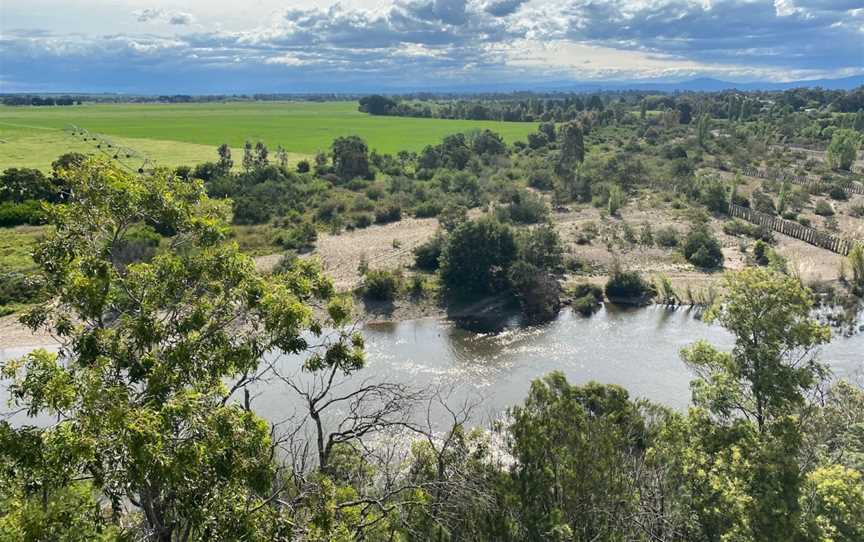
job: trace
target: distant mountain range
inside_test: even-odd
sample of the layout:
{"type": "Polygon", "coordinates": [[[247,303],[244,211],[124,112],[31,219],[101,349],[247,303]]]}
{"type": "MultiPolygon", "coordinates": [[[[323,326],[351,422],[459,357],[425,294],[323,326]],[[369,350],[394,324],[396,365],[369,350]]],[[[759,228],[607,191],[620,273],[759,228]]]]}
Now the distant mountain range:
{"type": "Polygon", "coordinates": [[[358,96],[378,93],[394,95],[423,93],[440,94],[506,93],[513,92],[578,92],[587,93],[608,90],[633,90],[649,92],[714,92],[732,89],[744,91],[774,91],[805,87],[819,87],[832,90],[850,90],[864,85],[864,74],[845,78],[772,82],[767,81],[733,82],[710,78],[699,78],[676,82],[652,80],[644,81],[578,81],[568,80],[521,82],[504,82],[448,83],[439,85],[393,84],[364,82],[357,84],[345,84],[342,88],[334,87],[332,82],[328,81],[292,85],[288,88],[282,85],[270,83],[266,88],[257,88],[252,82],[235,88],[225,88],[218,84],[181,89],[169,89],[159,92],[118,93],[114,92],[32,92],[31,94],[53,95],[62,94],[86,95],[153,96],[178,94],[199,95],[242,94],[251,95],[256,93],[290,95],[328,94],[335,96],[358,96]]]}
{"type": "Polygon", "coordinates": [[[677,82],[657,81],[561,81],[539,82],[531,85],[508,83],[486,83],[443,86],[432,88],[390,88],[381,90],[388,93],[432,92],[437,93],[465,93],[527,91],[548,92],[592,92],[604,90],[636,90],[652,92],[714,92],[733,89],[745,91],[774,91],[805,87],[835,90],[850,90],[864,85],[864,75],[833,79],[804,80],[785,82],[754,81],[750,82],[734,82],[708,78],[699,78],[677,82]]]}

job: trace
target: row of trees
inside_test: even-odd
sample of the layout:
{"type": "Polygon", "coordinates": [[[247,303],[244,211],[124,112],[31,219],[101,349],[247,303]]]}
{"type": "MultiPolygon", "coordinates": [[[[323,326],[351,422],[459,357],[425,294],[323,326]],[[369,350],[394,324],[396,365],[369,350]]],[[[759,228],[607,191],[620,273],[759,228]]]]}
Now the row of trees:
{"type": "MultiPolygon", "coordinates": [[[[35,254],[50,299],[22,317],[35,330],[51,331],[62,343],[58,354],[37,351],[3,364],[2,373],[16,409],[55,420],[40,427],[0,422],[0,538],[12,540],[153,540],[163,542],[209,540],[485,540],[852,541],[864,538],[864,392],[845,383],[826,389],[828,371],[815,356],[831,332],[812,318],[813,295],[796,279],[765,269],[747,269],[727,276],[723,298],[705,314],[737,339],[731,353],[698,341],[681,353],[695,374],[692,407],[684,414],[629,397],[625,389],[597,384],[574,386],[557,372],[533,383],[524,403],[513,407],[491,432],[470,429],[477,404],[451,402],[445,390],[415,390],[403,384],[363,380],[363,339],[351,330],[350,308],[312,263],[300,261],[274,276],[261,276],[226,238],[226,207],[208,198],[202,185],[163,171],[136,177],[92,159],[67,171],[71,199],[50,214],[55,226],[35,254]],[[246,386],[265,377],[280,379],[298,396],[303,416],[272,426],[258,417],[246,386]],[[112,257],[131,229],[149,220],[170,234],[170,248],[147,260],[120,267],[112,257]],[[275,351],[303,354],[302,369],[295,373],[263,360],[275,351]]],[[[469,226],[461,225],[453,235],[469,235],[469,226]]]]}

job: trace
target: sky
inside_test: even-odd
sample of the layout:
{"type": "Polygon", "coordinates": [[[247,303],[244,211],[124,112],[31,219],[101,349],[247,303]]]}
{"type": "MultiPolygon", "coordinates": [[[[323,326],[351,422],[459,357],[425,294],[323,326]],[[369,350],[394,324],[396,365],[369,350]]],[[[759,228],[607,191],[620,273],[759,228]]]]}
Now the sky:
{"type": "Polygon", "coordinates": [[[114,92],[148,94],[193,93],[432,91],[486,85],[525,89],[564,81],[677,81],[706,77],[735,81],[787,81],[864,75],[864,0],[345,0],[341,1],[213,0],[0,0],[0,92],[114,92]]]}

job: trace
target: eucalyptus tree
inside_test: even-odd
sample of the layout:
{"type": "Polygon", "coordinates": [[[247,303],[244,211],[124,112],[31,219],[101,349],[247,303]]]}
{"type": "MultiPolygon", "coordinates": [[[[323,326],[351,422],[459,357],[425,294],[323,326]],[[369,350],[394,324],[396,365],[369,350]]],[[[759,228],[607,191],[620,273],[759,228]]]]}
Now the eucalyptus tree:
{"type": "MultiPolygon", "coordinates": [[[[182,181],[166,169],[136,177],[109,163],[93,159],[65,173],[68,203],[50,209],[52,228],[34,254],[49,300],[31,309],[21,318],[32,330],[50,332],[60,343],[56,354],[39,349],[2,367],[14,405],[31,415],[46,415],[57,421],[42,429],[4,425],[0,463],[16,474],[3,482],[16,484],[15,498],[25,503],[42,494],[46,510],[53,497],[85,481],[109,504],[116,524],[124,517],[141,517],[147,538],[161,542],[220,539],[268,540],[289,538],[293,527],[288,508],[279,504],[283,493],[274,457],[276,442],[269,425],[235,400],[235,392],[260,375],[259,360],[269,350],[302,353],[323,329],[342,329],[350,312],[314,263],[299,262],[286,273],[267,278],[256,272],[253,261],[226,240],[227,205],[208,199],[201,182],[182,181]],[[172,232],[159,253],[149,261],[122,265],[114,257],[131,230],[143,223],[157,224],[159,230],[172,232]],[[62,469],[29,468],[26,458],[46,449],[62,469]],[[26,451],[8,448],[29,441],[26,451]]],[[[326,345],[312,353],[307,363],[338,367],[363,365],[362,338],[344,331],[330,336],[326,345]]]]}

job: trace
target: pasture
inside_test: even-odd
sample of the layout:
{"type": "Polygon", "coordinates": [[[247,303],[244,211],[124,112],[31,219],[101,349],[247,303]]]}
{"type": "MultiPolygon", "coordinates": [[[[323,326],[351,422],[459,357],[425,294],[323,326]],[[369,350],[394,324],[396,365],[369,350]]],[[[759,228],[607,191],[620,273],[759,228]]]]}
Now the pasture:
{"type": "Polygon", "coordinates": [[[357,102],[227,102],[199,104],[88,104],[65,107],[0,107],[0,169],[11,167],[32,167],[47,169],[55,158],[66,151],[95,152],[95,144],[73,136],[65,130],[74,124],[118,144],[132,148],[160,164],[171,166],[196,163],[216,159],[215,147],[226,142],[234,149],[235,162],[239,162],[245,140],[262,141],[273,151],[279,144],[287,150],[292,161],[311,156],[320,150],[327,150],[335,137],[356,134],[366,140],[371,149],[391,154],[400,150],[419,151],[426,145],[436,143],[449,134],[487,128],[497,132],[508,142],[523,139],[537,127],[535,123],[506,123],[502,122],[369,116],[357,110],[357,102]]]}

